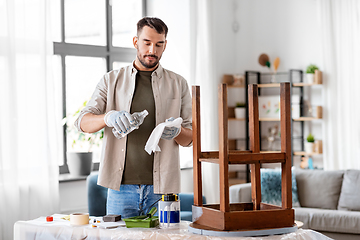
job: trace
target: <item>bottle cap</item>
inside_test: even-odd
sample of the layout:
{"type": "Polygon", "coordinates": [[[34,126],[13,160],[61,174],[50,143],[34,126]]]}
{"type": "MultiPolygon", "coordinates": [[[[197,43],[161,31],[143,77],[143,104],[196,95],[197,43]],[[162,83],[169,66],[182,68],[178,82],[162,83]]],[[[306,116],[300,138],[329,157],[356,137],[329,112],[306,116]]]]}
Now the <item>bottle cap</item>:
{"type": "Polygon", "coordinates": [[[162,201],[177,201],[177,195],[173,194],[164,194],[166,195],[162,195],[162,201]]]}
{"type": "Polygon", "coordinates": [[[148,115],[148,111],[146,110],[144,110],[140,113],[145,117],[148,115]]]}

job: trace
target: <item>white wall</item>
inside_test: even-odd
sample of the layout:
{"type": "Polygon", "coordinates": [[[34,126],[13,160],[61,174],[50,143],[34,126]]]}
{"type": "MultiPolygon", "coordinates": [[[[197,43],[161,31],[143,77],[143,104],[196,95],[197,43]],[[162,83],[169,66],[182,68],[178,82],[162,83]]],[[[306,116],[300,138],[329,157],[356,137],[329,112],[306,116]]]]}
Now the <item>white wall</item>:
{"type": "Polygon", "coordinates": [[[280,57],[280,65],[278,71],[287,71],[290,69],[300,69],[305,70],[310,63],[316,63],[321,69],[322,65],[320,30],[317,4],[315,0],[292,1],[284,0],[256,0],[252,1],[242,0],[223,1],[219,0],[215,0],[213,4],[214,28],[213,26],[215,46],[214,50],[216,56],[218,77],[221,78],[222,74],[229,73],[243,73],[247,70],[253,70],[265,72],[269,70],[258,63],[258,57],[263,53],[269,54],[271,63],[276,57],[280,57]],[[237,32],[233,28],[234,24],[238,26],[237,32]]]}
{"type": "Polygon", "coordinates": [[[321,68],[322,64],[319,25],[317,11],[317,2],[314,0],[292,1],[284,0],[255,0],[251,1],[243,0],[235,0],[229,1],[213,0],[213,14],[214,50],[216,58],[218,78],[220,82],[222,74],[229,73],[242,73],[246,70],[267,71],[267,69],[258,64],[258,57],[263,53],[269,54],[271,63],[276,57],[280,57],[280,62],[279,71],[286,71],[290,69],[304,69],[311,63],[315,63],[321,68]],[[233,28],[234,24],[238,25],[239,29],[236,33],[233,28]]]}
{"type": "Polygon", "coordinates": [[[276,57],[280,57],[280,62],[279,71],[286,71],[291,68],[304,69],[311,63],[315,63],[321,67],[321,52],[319,24],[317,14],[317,4],[315,0],[292,1],[284,0],[274,0],[270,1],[264,0],[247,1],[243,0],[236,0],[238,7],[237,13],[240,29],[236,36],[237,39],[236,64],[234,72],[238,71],[242,72],[249,69],[253,70],[266,71],[266,69],[258,64],[258,56],[262,53],[266,53],[270,56],[271,63],[276,57]]]}
{"type": "MultiPolygon", "coordinates": [[[[280,65],[278,71],[287,71],[290,69],[300,69],[305,70],[308,65],[313,63],[322,68],[322,64],[320,30],[317,1],[315,0],[294,1],[282,0],[255,0],[251,1],[243,0],[235,0],[229,1],[213,0],[213,14],[214,50],[216,58],[216,73],[218,81],[213,84],[218,84],[221,80],[222,74],[243,74],[247,70],[252,70],[264,72],[269,72],[268,68],[261,66],[258,62],[258,58],[260,54],[265,53],[269,55],[271,64],[276,57],[280,57],[280,65]]],[[[305,99],[311,99],[312,105],[322,105],[323,97],[324,93],[322,88],[314,88],[310,90],[305,90],[305,99]]],[[[305,123],[305,136],[311,131],[317,139],[321,139],[322,135],[322,125],[320,120],[312,123],[305,123]]],[[[243,93],[239,93],[239,89],[229,89],[229,103],[239,101],[244,98],[243,93]]],[[[315,158],[316,165],[322,168],[322,158],[315,158]]],[[[300,158],[295,158],[298,166],[300,158]]],[[[234,131],[230,133],[237,135],[234,131]]]]}
{"type": "Polygon", "coordinates": [[[215,60],[215,64],[217,67],[215,70],[218,81],[220,84],[222,75],[226,73],[230,73],[239,72],[243,70],[239,69],[236,63],[237,55],[236,51],[241,45],[237,44],[236,35],[233,30],[233,23],[235,18],[239,18],[235,8],[236,1],[228,1],[214,0],[213,3],[212,11],[211,15],[213,16],[212,22],[213,26],[212,31],[213,38],[214,36],[213,43],[215,60]]]}
{"type": "Polygon", "coordinates": [[[166,49],[160,62],[163,67],[182,75],[186,79],[190,79],[190,51],[187,50],[190,49],[190,7],[189,0],[184,0],[180,1],[176,0],[152,0],[147,2],[148,12],[148,16],[159,18],[164,21],[168,28],[167,43],[166,49]]]}

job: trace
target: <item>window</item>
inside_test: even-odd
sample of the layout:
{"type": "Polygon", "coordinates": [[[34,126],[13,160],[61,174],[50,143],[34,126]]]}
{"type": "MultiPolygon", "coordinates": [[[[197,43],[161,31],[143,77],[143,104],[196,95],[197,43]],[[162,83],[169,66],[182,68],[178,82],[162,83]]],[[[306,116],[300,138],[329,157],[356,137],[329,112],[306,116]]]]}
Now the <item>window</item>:
{"type": "MultiPolygon", "coordinates": [[[[146,14],[146,0],[54,0],[51,2],[52,16],[52,30],[54,45],[54,55],[55,77],[62,82],[62,99],[63,117],[69,116],[82,106],[85,101],[89,100],[97,84],[102,76],[109,71],[130,64],[136,56],[136,51],[132,44],[132,39],[136,34],[136,24],[139,19],[146,14]]],[[[60,169],[60,173],[67,173],[68,171],[65,151],[72,147],[71,135],[67,130],[65,124],[63,133],[64,137],[63,143],[64,161],[59,163],[60,169]]],[[[100,156],[100,146],[95,146],[93,161],[97,169],[100,156]]],[[[87,151],[88,146],[79,146],[80,150],[87,151]]]]}
{"type": "Polygon", "coordinates": [[[133,47],[132,41],[133,35],[134,37],[136,33],[136,28],[132,27],[136,25],[137,21],[142,17],[141,12],[137,10],[141,8],[141,2],[139,1],[119,0],[121,1],[112,1],[112,32],[113,30],[112,39],[113,45],[117,47],[133,47]],[[123,9],[127,9],[130,11],[123,11],[123,9]]]}
{"type": "Polygon", "coordinates": [[[106,45],[106,2],[97,0],[65,0],[64,12],[65,28],[65,42],[72,43],[93,45],[104,46],[106,45]]]}

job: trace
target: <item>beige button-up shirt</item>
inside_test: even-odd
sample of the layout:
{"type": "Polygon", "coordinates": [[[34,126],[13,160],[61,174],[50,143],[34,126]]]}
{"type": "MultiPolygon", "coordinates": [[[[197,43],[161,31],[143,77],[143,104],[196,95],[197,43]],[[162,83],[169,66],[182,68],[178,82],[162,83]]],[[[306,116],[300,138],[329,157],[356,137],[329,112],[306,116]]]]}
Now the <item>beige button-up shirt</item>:
{"type": "MultiPolygon", "coordinates": [[[[192,112],[191,97],[188,85],[185,79],[179,75],[163,68],[159,64],[158,68],[152,73],[152,86],[155,103],[156,114],[155,112],[156,126],[171,117],[182,117],[183,120],[182,127],[192,129],[192,112]]],[[[81,113],[75,124],[78,130],[82,131],[80,127],[80,123],[83,116],[88,113],[99,114],[103,114],[111,110],[119,111],[124,110],[129,112],[135,88],[135,83],[137,70],[132,64],[123,68],[111,71],[103,76],[96,88],[91,99],[81,113]]],[[[179,145],[173,140],[168,140],[160,139],[159,144],[161,151],[154,154],[153,178],[154,193],[158,194],[173,193],[180,193],[180,178],[179,145]]],[[[124,169],[126,150],[126,137],[119,140],[113,134],[111,128],[105,126],[98,181],[98,185],[117,190],[119,190],[124,169]]]]}

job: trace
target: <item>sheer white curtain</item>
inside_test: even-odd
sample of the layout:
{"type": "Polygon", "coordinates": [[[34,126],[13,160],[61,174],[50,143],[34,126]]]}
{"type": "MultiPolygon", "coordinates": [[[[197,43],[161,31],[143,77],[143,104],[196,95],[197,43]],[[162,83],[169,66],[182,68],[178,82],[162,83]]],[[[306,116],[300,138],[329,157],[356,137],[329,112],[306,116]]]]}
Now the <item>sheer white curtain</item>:
{"type": "MultiPolygon", "coordinates": [[[[6,240],[12,239],[14,222],[21,220],[26,220],[59,212],[58,171],[58,157],[61,156],[59,137],[56,131],[61,124],[56,121],[56,115],[55,98],[58,91],[52,80],[51,72],[52,50],[52,44],[50,36],[49,17],[49,1],[45,0],[0,0],[0,86],[1,91],[0,132],[0,239],[6,240]]],[[[61,116],[57,118],[61,120],[61,116]]]]}
{"type": "MultiPolygon", "coordinates": [[[[190,2],[191,10],[192,25],[193,29],[191,30],[192,48],[191,81],[191,85],[200,85],[201,131],[201,147],[203,151],[218,150],[218,110],[217,92],[218,82],[216,79],[214,71],[215,67],[213,52],[213,33],[211,29],[212,23],[212,10],[213,0],[198,0],[190,2]]],[[[206,197],[208,203],[219,203],[219,168],[218,164],[204,163],[202,164],[203,188],[203,193],[206,197]]]]}
{"type": "Polygon", "coordinates": [[[322,33],[322,44],[324,67],[324,86],[326,95],[324,101],[324,144],[324,165],[325,169],[360,169],[360,109],[359,105],[360,101],[360,2],[356,0],[335,1],[319,0],[319,11],[322,33]]]}

